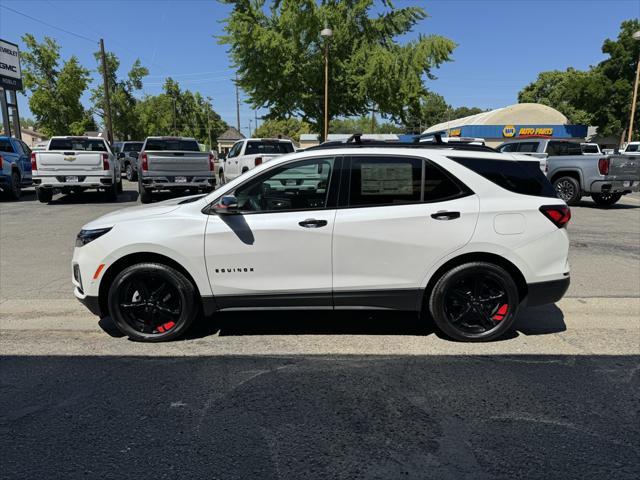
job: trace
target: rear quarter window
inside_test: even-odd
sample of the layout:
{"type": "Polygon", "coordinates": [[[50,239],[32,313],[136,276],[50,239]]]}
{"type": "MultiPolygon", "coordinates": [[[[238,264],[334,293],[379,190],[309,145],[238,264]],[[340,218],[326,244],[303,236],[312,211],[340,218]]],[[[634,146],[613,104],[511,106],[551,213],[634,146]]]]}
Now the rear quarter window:
{"type": "Polygon", "coordinates": [[[451,159],[489,180],[495,184],[509,191],[520,194],[553,198],[557,198],[557,194],[554,188],[540,169],[540,165],[538,161],[520,161],[497,159],[483,159],[463,157],[448,157],[451,159]]]}

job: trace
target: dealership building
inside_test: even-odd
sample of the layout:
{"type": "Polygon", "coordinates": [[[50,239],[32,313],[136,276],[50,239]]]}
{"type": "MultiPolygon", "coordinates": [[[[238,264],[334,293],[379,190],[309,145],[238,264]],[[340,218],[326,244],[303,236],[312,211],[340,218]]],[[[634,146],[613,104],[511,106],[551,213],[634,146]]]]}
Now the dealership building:
{"type": "Polygon", "coordinates": [[[569,124],[568,118],[558,111],[548,106],[534,103],[521,103],[438,124],[427,129],[424,133],[440,133],[446,136],[455,137],[468,137],[483,138],[488,146],[494,147],[510,139],[531,138],[553,138],[580,141],[584,141],[587,136],[587,126],[569,124]]]}

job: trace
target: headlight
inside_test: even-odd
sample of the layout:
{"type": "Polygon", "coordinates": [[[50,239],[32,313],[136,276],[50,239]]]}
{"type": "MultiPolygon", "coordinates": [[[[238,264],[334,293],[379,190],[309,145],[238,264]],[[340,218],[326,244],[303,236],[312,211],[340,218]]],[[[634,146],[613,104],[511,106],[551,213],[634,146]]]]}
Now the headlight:
{"type": "Polygon", "coordinates": [[[81,230],[78,234],[75,243],[76,247],[81,247],[89,243],[105,234],[113,228],[111,227],[107,228],[88,230],[81,230]]]}

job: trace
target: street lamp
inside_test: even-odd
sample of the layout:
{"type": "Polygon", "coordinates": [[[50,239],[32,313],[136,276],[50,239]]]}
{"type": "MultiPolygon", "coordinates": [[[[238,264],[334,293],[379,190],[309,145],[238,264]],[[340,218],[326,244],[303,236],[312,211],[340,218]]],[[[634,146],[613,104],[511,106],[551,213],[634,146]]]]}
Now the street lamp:
{"type": "MultiPolygon", "coordinates": [[[[633,127],[635,112],[637,101],[638,84],[640,77],[640,54],[639,56],[637,64],[633,95],[632,100],[629,128],[627,144],[632,141],[633,127]]],[[[637,41],[640,41],[640,31],[637,31],[632,34],[632,38],[637,41]]]]}
{"type": "Polygon", "coordinates": [[[326,141],[328,137],[328,88],[329,62],[328,58],[329,50],[329,39],[332,37],[333,33],[331,29],[325,26],[325,28],[320,32],[320,36],[324,38],[324,137],[324,141],[326,141]]]}

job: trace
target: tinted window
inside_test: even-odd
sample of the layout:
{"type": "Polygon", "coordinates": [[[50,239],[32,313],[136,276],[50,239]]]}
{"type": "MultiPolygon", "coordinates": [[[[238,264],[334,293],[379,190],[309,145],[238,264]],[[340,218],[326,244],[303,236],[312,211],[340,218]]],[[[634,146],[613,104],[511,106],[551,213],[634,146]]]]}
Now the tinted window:
{"type": "Polygon", "coordinates": [[[496,159],[484,159],[453,157],[449,157],[453,160],[461,164],[503,188],[510,191],[520,194],[547,197],[557,197],[555,190],[546,177],[540,170],[540,165],[538,161],[519,161],[496,159]]]}
{"type": "Polygon", "coordinates": [[[538,147],[538,143],[536,142],[524,142],[517,144],[518,148],[517,147],[517,152],[531,153],[532,151],[533,153],[537,152],[538,147]]]}
{"type": "Polygon", "coordinates": [[[8,140],[0,140],[0,152],[14,153],[14,150],[11,144],[8,140]]]}
{"type": "Polygon", "coordinates": [[[60,139],[52,139],[49,145],[49,150],[78,151],[99,151],[106,152],[107,148],[103,140],[95,139],[69,138],[62,138],[60,139]]]}
{"type": "Polygon", "coordinates": [[[239,142],[234,145],[229,152],[228,156],[229,158],[234,157],[238,155],[240,150],[242,146],[242,142],[239,142]]]}
{"type": "Polygon", "coordinates": [[[588,145],[582,145],[582,149],[583,153],[597,154],[600,153],[599,149],[597,145],[590,145],[586,144],[588,145]]]}
{"type": "Polygon", "coordinates": [[[245,153],[246,155],[261,154],[283,154],[290,153],[294,151],[292,143],[286,142],[280,142],[258,141],[249,141],[246,146],[245,153]]]}
{"type": "Polygon", "coordinates": [[[550,156],[557,156],[578,155],[582,155],[582,149],[580,144],[578,143],[562,141],[550,141],[547,146],[546,153],[550,156]]]}
{"type": "Polygon", "coordinates": [[[319,209],[326,207],[328,195],[328,191],[334,164],[334,158],[321,158],[320,159],[306,160],[278,167],[237,188],[235,192],[240,210],[252,212],[264,212],[319,209]]]}
{"type": "Polygon", "coordinates": [[[378,206],[421,202],[422,182],[422,160],[410,158],[392,157],[352,157],[349,198],[349,206],[378,206]]]}
{"type": "Polygon", "coordinates": [[[133,142],[129,143],[125,143],[121,151],[128,152],[140,152],[142,148],[143,144],[142,142],[133,142]]]}
{"type": "Polygon", "coordinates": [[[446,173],[441,169],[427,161],[425,165],[424,197],[423,198],[425,202],[430,202],[443,201],[461,196],[464,192],[462,188],[446,173]]]}
{"type": "Polygon", "coordinates": [[[171,139],[165,139],[149,138],[146,142],[145,150],[150,151],[200,151],[197,141],[193,140],[171,139]]]}
{"type": "Polygon", "coordinates": [[[625,151],[626,152],[637,152],[640,146],[640,145],[636,144],[632,144],[628,145],[625,151]]]}

